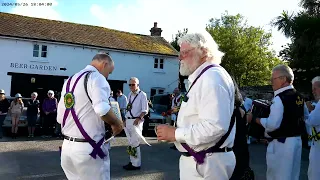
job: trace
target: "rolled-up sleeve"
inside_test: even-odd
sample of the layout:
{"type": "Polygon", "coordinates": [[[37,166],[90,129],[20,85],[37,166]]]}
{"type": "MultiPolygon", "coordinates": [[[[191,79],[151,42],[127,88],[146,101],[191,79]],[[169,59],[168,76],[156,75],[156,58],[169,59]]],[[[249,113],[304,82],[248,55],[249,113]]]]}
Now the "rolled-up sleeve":
{"type": "Polygon", "coordinates": [[[260,120],[261,124],[265,129],[266,132],[270,132],[275,130],[279,128],[281,124],[283,116],[284,111],[284,107],[282,102],[278,95],[276,96],[273,101],[274,103],[271,105],[270,110],[270,114],[268,118],[261,118],[260,120]]]}
{"type": "Polygon", "coordinates": [[[320,126],[320,103],[318,102],[315,107],[315,108],[309,115],[308,119],[306,121],[307,124],[311,126],[320,126]]]}
{"type": "Polygon", "coordinates": [[[219,141],[223,135],[227,132],[229,127],[233,109],[230,109],[231,105],[233,101],[227,88],[220,84],[211,83],[207,81],[203,83],[197,93],[197,105],[193,108],[197,109],[200,122],[188,127],[178,128],[176,129],[175,134],[176,141],[182,143],[187,143],[188,145],[195,146],[202,144],[213,142],[215,143],[219,141]]]}
{"type": "MultiPolygon", "coordinates": [[[[109,85],[105,78],[101,75],[99,74],[95,74],[98,72],[94,72],[89,80],[92,81],[90,84],[91,91],[88,92],[92,100],[92,104],[95,112],[100,116],[102,116],[106,114],[110,109],[109,98],[111,90],[109,85]]],[[[88,89],[89,91],[89,86],[88,89]]]]}
{"type": "Polygon", "coordinates": [[[146,113],[147,114],[149,109],[148,104],[148,102],[147,97],[145,93],[143,93],[143,97],[141,99],[142,103],[141,101],[141,113],[146,113]]]}

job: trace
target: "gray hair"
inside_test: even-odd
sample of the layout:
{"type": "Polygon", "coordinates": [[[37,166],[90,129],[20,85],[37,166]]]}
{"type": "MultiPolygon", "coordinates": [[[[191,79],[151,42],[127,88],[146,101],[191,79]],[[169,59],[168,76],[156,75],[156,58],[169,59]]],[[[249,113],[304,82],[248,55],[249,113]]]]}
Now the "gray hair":
{"type": "Polygon", "coordinates": [[[32,92],[31,95],[35,95],[37,98],[38,94],[37,92],[36,92],[32,92]]]}
{"type": "Polygon", "coordinates": [[[104,52],[100,52],[98,53],[93,57],[92,61],[96,60],[97,61],[103,61],[108,60],[109,62],[113,62],[113,61],[109,55],[109,54],[104,52]]]}
{"type": "MultiPolygon", "coordinates": [[[[315,82],[320,82],[320,76],[317,76],[313,78],[311,82],[313,83],[311,84],[317,83],[315,82]]],[[[319,84],[319,86],[320,86],[320,85],[319,84]]]]}
{"type": "Polygon", "coordinates": [[[202,31],[204,32],[199,32],[187,34],[179,39],[178,42],[178,43],[180,47],[182,43],[188,43],[189,45],[198,49],[204,49],[204,51],[206,52],[207,58],[206,62],[207,61],[212,62],[210,63],[220,64],[224,55],[224,53],[220,51],[219,52],[219,48],[217,44],[212,37],[207,31],[202,31]]]}
{"type": "Polygon", "coordinates": [[[287,78],[287,82],[292,83],[294,80],[294,75],[292,70],[289,66],[282,64],[275,66],[272,71],[272,72],[277,71],[283,76],[287,78]]]}
{"type": "Polygon", "coordinates": [[[129,80],[129,81],[132,80],[136,82],[138,85],[139,83],[139,79],[135,77],[131,77],[129,80]]]}

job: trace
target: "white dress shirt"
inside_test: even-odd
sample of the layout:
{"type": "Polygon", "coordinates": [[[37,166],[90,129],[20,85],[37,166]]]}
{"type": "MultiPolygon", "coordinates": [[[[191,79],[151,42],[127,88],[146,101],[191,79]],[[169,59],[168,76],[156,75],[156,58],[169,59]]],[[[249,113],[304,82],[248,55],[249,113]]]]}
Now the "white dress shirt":
{"type": "MultiPolygon", "coordinates": [[[[214,146],[228,130],[234,109],[234,93],[235,95],[234,85],[232,79],[225,69],[221,67],[214,67],[207,70],[197,81],[191,89],[188,95],[188,102],[182,102],[178,116],[177,124],[177,128],[175,132],[175,136],[176,140],[175,145],[180,152],[186,152],[186,150],[182,147],[180,143],[186,143],[197,152],[214,146]]],[[[221,147],[232,147],[233,145],[235,134],[235,124],[229,136],[221,146],[221,147]]],[[[207,62],[198,67],[195,72],[190,75],[188,79],[192,83],[204,68],[211,64],[207,62]]]]}
{"type": "Polygon", "coordinates": [[[127,97],[123,94],[117,98],[117,102],[118,102],[120,110],[121,109],[126,109],[127,107],[128,102],[127,97]]]}
{"type": "Polygon", "coordinates": [[[132,115],[131,115],[129,111],[126,113],[126,117],[128,118],[134,117],[139,117],[143,112],[147,114],[148,112],[148,102],[146,93],[140,90],[138,90],[137,93],[130,92],[128,96],[128,103],[132,103],[133,101],[132,107],[131,111],[132,115]],[[135,97],[136,96],[138,97],[134,100],[135,97]],[[141,91],[140,93],[138,92],[141,91]]]}
{"type": "MultiPolygon", "coordinates": [[[[270,107],[270,114],[268,118],[261,118],[260,120],[261,124],[265,129],[265,131],[266,133],[271,132],[279,128],[281,124],[283,118],[284,108],[283,104],[279,96],[276,96],[280,93],[284,92],[286,90],[295,88],[291,85],[279,89],[274,92],[274,99],[272,100],[272,104],[270,107]]],[[[307,119],[309,114],[306,105],[304,105],[304,118],[307,119]]],[[[271,137],[269,136],[266,134],[267,137],[271,137]]]]}
{"type": "MultiPolygon", "coordinates": [[[[73,94],[75,98],[75,103],[74,108],[77,116],[80,122],[84,129],[90,137],[96,141],[98,141],[104,136],[105,132],[105,128],[104,121],[100,117],[106,114],[110,110],[109,97],[111,90],[109,85],[104,76],[98,72],[96,68],[90,65],[89,64],[86,68],[75,74],[72,78],[70,85],[70,92],[77,78],[82,72],[87,71],[94,71],[89,75],[87,86],[88,94],[92,101],[91,103],[85,91],[84,84],[84,75],[78,82],[73,94]]],[[[80,132],[70,112],[66,120],[65,125],[62,129],[62,134],[71,137],[80,138],[84,138],[80,132]]],[[[60,100],[58,104],[57,117],[57,122],[62,124],[64,113],[66,109],[64,102],[64,96],[66,92],[66,86],[68,80],[64,83],[63,87],[60,100]]]]}
{"type": "MultiPolygon", "coordinates": [[[[319,132],[320,132],[320,103],[319,103],[320,101],[318,101],[318,102],[315,107],[315,108],[309,115],[308,119],[306,120],[306,124],[312,127],[315,127],[316,131],[319,132]]],[[[311,135],[311,130],[309,130],[309,134],[311,135]]]]}

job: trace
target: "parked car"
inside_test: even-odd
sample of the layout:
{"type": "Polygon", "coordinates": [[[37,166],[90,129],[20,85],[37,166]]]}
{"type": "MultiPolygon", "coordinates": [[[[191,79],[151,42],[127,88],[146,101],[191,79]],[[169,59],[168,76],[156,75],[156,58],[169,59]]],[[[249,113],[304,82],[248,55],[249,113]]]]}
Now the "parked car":
{"type": "Polygon", "coordinates": [[[154,130],[156,126],[161,124],[165,124],[165,117],[164,117],[159,113],[155,112],[152,108],[149,108],[150,111],[149,114],[144,117],[145,119],[143,126],[143,132],[142,132],[144,136],[148,136],[150,135],[154,136],[155,134],[154,130]]]}
{"type": "Polygon", "coordinates": [[[163,112],[167,112],[171,107],[170,94],[157,94],[159,95],[154,95],[151,99],[152,104],[153,106],[153,110],[157,113],[162,114],[163,112]]]}
{"type": "MultiPolygon", "coordinates": [[[[27,117],[27,108],[28,104],[27,102],[32,98],[22,98],[22,100],[24,104],[24,108],[22,113],[20,117],[20,121],[19,122],[18,127],[26,127],[28,126],[27,117]]],[[[12,122],[11,117],[9,112],[5,119],[3,123],[3,127],[12,127],[12,122]]],[[[10,103],[16,98],[12,97],[7,97],[7,99],[9,100],[9,104],[10,103]]],[[[38,114],[37,124],[39,124],[40,120],[40,114],[38,114]]]]}

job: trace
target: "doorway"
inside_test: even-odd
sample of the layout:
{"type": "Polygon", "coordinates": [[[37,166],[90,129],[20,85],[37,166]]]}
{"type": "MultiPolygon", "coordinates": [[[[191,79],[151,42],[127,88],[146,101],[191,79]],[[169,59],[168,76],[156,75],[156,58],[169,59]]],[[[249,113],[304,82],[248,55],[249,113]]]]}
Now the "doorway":
{"type": "Polygon", "coordinates": [[[115,99],[117,98],[116,93],[117,90],[121,90],[123,93],[123,84],[127,82],[126,81],[116,80],[107,80],[109,84],[111,89],[113,92],[113,98],[115,99]]]}

